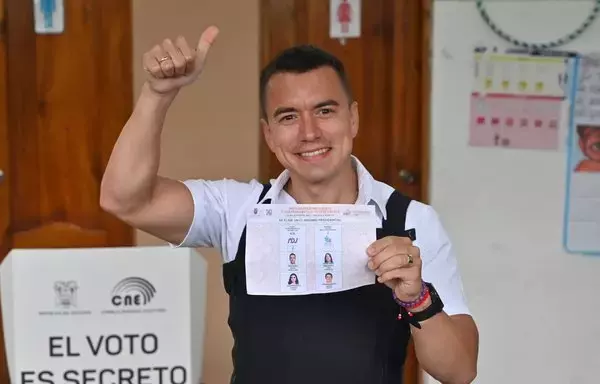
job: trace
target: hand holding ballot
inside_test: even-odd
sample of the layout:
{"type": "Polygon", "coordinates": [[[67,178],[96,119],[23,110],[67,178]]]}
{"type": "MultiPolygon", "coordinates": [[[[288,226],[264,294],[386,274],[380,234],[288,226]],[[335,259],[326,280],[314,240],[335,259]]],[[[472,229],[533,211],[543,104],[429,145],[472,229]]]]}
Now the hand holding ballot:
{"type": "Polygon", "coordinates": [[[415,300],[420,296],[422,286],[420,249],[412,244],[411,238],[406,237],[388,236],[376,241],[368,247],[367,252],[369,257],[368,266],[378,276],[377,280],[381,283],[384,283],[393,290],[397,298],[403,301],[408,302],[415,300]]]}
{"type": "Polygon", "coordinates": [[[248,217],[248,235],[246,252],[247,286],[249,294],[274,295],[288,295],[332,292],[350,289],[379,282],[384,283],[393,290],[399,300],[414,301],[421,294],[421,264],[420,251],[409,238],[390,236],[375,240],[378,223],[372,206],[358,207],[354,205],[256,205],[248,217]],[[280,254],[279,260],[273,261],[272,254],[280,254]]]}

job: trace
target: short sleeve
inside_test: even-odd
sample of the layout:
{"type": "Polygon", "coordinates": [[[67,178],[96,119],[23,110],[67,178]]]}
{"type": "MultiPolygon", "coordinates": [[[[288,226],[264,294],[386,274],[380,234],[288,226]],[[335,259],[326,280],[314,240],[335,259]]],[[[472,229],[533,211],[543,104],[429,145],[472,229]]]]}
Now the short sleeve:
{"type": "Polygon", "coordinates": [[[253,204],[259,197],[263,185],[255,180],[244,182],[229,179],[215,180],[190,179],[183,182],[192,196],[194,208],[193,220],[183,241],[179,244],[171,244],[175,247],[210,247],[218,250],[226,262],[232,260],[235,256],[239,240],[245,224],[245,211],[249,204],[253,204]]]}
{"type": "Polygon", "coordinates": [[[193,220],[183,241],[179,244],[173,244],[177,247],[213,247],[223,249],[223,235],[227,228],[226,212],[227,190],[226,185],[228,180],[219,180],[211,181],[199,179],[184,180],[183,183],[188,189],[192,196],[194,208],[193,220]]]}
{"type": "Polygon", "coordinates": [[[444,304],[444,311],[449,315],[470,314],[464,293],[463,285],[456,258],[452,244],[436,212],[431,206],[414,201],[409,206],[407,214],[407,228],[415,227],[416,231],[416,238],[415,245],[419,247],[423,264],[422,275],[423,280],[432,283],[444,304]]]}

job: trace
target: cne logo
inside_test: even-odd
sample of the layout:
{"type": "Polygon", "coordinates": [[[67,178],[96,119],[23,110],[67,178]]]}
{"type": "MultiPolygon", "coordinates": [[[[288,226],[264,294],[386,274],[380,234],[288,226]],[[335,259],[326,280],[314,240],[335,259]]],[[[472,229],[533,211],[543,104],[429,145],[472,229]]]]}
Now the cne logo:
{"type": "Polygon", "coordinates": [[[156,293],[156,289],[148,280],[138,277],[127,277],[116,284],[112,291],[112,296],[111,301],[114,306],[121,307],[136,307],[143,306],[149,303],[156,293]]]}

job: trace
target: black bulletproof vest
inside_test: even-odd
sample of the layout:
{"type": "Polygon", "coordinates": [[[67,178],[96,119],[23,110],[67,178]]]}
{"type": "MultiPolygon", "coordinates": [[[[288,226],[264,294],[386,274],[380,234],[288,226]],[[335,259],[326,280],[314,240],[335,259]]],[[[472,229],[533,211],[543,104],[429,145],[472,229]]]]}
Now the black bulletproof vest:
{"type": "MultiPolygon", "coordinates": [[[[243,230],[235,260],[224,265],[223,276],[230,303],[229,325],[234,339],[232,354],[234,370],[231,380],[233,384],[401,384],[406,351],[410,335],[409,325],[403,321],[398,320],[399,308],[393,299],[391,290],[387,286],[376,282],[372,285],[335,293],[291,296],[256,296],[247,294],[245,263],[246,229],[243,230]]],[[[410,199],[396,191],[391,196],[386,206],[387,216],[377,234],[377,238],[393,235],[406,237],[405,218],[410,199]]],[[[271,185],[266,184],[259,200],[265,196],[271,185]]],[[[272,203],[269,198],[264,204],[272,203]]]]}

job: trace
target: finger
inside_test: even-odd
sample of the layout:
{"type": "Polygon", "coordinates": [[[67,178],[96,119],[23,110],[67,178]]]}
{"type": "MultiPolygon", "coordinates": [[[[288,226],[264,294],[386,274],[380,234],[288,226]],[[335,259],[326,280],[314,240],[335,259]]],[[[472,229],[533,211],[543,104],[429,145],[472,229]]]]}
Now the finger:
{"type": "Polygon", "coordinates": [[[185,71],[186,74],[193,72],[194,68],[195,52],[193,52],[186,40],[183,36],[179,36],[175,41],[175,45],[181,53],[185,61],[186,66],[185,71]]]}
{"type": "Polygon", "coordinates": [[[161,48],[157,46],[150,51],[145,53],[143,57],[143,67],[146,72],[152,77],[160,79],[164,78],[164,74],[162,72],[161,67],[156,58],[156,52],[159,52],[159,56],[160,54],[161,48]]]}
{"type": "Polygon", "coordinates": [[[199,40],[197,47],[197,61],[200,61],[200,64],[204,62],[210,49],[216,38],[220,30],[215,26],[210,26],[203,32],[199,40]]]}
{"type": "Polygon", "coordinates": [[[186,65],[186,61],[181,51],[177,47],[170,39],[166,39],[163,44],[163,47],[166,53],[170,56],[173,67],[173,71],[174,75],[182,75],[185,73],[186,65]]]}
{"type": "Polygon", "coordinates": [[[163,78],[172,76],[171,72],[172,64],[170,58],[164,49],[162,45],[158,45],[153,49],[154,57],[156,61],[160,67],[163,75],[163,78]]]}
{"type": "Polygon", "coordinates": [[[409,264],[409,260],[407,255],[396,255],[383,261],[375,271],[378,276],[381,276],[386,273],[394,269],[411,267],[414,264],[409,264]]]}
{"type": "Polygon", "coordinates": [[[407,259],[407,263],[410,265],[415,265],[420,266],[421,264],[420,249],[421,248],[411,245],[406,248],[405,254],[407,259]]]}
{"type": "Polygon", "coordinates": [[[413,269],[401,268],[397,268],[392,270],[391,270],[384,273],[377,278],[378,282],[385,283],[390,281],[396,279],[407,281],[414,279],[416,274],[413,269]]]}
{"type": "Polygon", "coordinates": [[[409,237],[389,236],[377,240],[371,244],[367,250],[368,256],[373,256],[380,252],[391,245],[395,245],[410,246],[412,245],[412,241],[409,237]]]}
{"type": "Polygon", "coordinates": [[[421,262],[420,255],[420,248],[413,246],[405,246],[396,242],[390,245],[389,245],[376,255],[370,258],[368,265],[370,269],[376,270],[391,259],[397,259],[396,263],[402,261],[400,264],[403,266],[410,266],[415,265],[420,266],[421,262]]]}
{"type": "Polygon", "coordinates": [[[370,258],[373,260],[376,265],[379,265],[391,257],[399,255],[406,255],[409,251],[409,247],[397,241],[394,241],[384,247],[380,252],[370,258]]]}
{"type": "Polygon", "coordinates": [[[393,247],[389,246],[381,251],[376,255],[370,258],[367,264],[371,270],[377,270],[384,262],[393,257],[397,255],[397,251],[393,247]]]}
{"type": "Polygon", "coordinates": [[[165,48],[170,44],[170,39],[165,39],[162,44],[161,51],[163,55],[157,56],[157,60],[160,64],[165,77],[172,77],[174,74],[174,65],[172,59],[170,55],[165,48]]]}
{"type": "Polygon", "coordinates": [[[393,243],[393,237],[388,236],[377,240],[370,245],[367,249],[367,254],[370,256],[374,256],[378,254],[393,243]]]}

